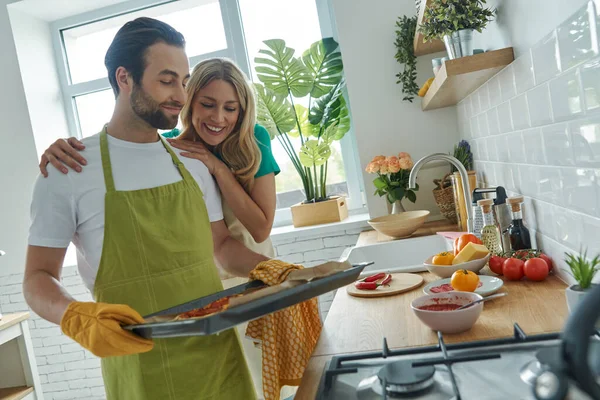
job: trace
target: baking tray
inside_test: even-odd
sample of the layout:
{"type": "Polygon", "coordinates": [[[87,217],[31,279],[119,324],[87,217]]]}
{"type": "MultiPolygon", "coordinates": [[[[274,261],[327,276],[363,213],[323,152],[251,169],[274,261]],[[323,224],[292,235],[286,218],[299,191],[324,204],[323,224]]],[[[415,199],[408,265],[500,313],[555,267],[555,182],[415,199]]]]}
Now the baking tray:
{"type": "MultiPolygon", "coordinates": [[[[284,290],[203,318],[163,322],[155,322],[124,326],[125,329],[145,338],[163,338],[212,335],[232,328],[237,325],[253,320],[294,305],[342,287],[355,281],[366,266],[373,264],[373,262],[356,264],[346,270],[321,278],[315,279],[284,290]]],[[[174,315],[194,309],[203,307],[223,297],[238,294],[248,290],[261,288],[266,286],[262,281],[251,281],[192,301],[144,317],[144,319],[168,315],[174,315]]]]}

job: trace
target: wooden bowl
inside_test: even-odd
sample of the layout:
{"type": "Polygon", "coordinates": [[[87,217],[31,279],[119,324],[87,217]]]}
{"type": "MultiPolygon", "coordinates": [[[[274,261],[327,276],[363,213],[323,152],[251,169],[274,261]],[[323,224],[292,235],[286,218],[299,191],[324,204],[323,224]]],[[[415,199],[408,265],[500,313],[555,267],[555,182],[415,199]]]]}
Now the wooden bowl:
{"type": "Polygon", "coordinates": [[[427,218],[430,213],[428,210],[419,210],[415,211],[410,211],[397,214],[392,214],[372,219],[368,221],[369,225],[382,234],[396,239],[409,237],[426,222],[427,218]]]}

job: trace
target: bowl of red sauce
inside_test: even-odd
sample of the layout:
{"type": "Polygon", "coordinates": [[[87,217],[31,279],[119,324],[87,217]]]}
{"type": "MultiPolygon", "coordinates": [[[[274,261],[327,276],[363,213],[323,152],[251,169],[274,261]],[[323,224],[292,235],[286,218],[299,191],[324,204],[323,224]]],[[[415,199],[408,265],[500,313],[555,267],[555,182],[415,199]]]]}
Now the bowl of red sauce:
{"type": "Polygon", "coordinates": [[[426,325],[433,330],[445,333],[459,333],[469,330],[475,323],[479,317],[483,309],[483,302],[473,305],[462,310],[456,310],[460,307],[476,300],[482,299],[481,295],[471,292],[454,292],[439,293],[422,296],[412,301],[411,307],[416,316],[426,325]]]}

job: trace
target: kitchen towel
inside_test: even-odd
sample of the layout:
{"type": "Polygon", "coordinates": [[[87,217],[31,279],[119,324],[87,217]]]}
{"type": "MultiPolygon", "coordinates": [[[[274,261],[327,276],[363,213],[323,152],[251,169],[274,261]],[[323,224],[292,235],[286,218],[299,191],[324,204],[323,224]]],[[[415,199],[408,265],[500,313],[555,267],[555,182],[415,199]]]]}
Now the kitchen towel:
{"type": "MultiPolygon", "coordinates": [[[[319,315],[317,297],[263,317],[250,322],[246,331],[246,335],[260,344],[262,349],[263,391],[266,400],[279,400],[280,391],[283,386],[298,386],[301,381],[303,374],[321,333],[322,325],[319,315]]],[[[257,265],[249,277],[253,280],[259,280],[271,286],[282,284],[291,272],[303,269],[301,265],[294,265],[278,260],[268,260],[257,265]]]]}

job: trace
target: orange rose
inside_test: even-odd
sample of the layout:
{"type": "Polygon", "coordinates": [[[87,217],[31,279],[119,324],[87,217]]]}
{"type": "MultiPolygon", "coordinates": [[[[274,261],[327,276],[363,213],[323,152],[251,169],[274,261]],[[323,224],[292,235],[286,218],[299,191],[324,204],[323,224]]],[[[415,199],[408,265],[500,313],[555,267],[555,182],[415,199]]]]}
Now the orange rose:
{"type": "Polygon", "coordinates": [[[372,161],[373,162],[377,162],[384,161],[386,157],[382,155],[378,155],[380,156],[375,156],[372,161]]]}
{"type": "Polygon", "coordinates": [[[385,161],[381,161],[379,165],[379,173],[382,174],[387,174],[389,171],[389,167],[387,162],[385,161]]]}
{"type": "Polygon", "coordinates": [[[401,168],[407,170],[408,170],[412,169],[413,165],[413,163],[411,159],[409,158],[400,158],[399,163],[401,168]]]}
{"type": "Polygon", "coordinates": [[[401,168],[400,161],[396,156],[391,156],[386,158],[387,166],[388,164],[388,169],[391,173],[395,173],[399,172],[401,168]]]}
{"type": "Polygon", "coordinates": [[[401,152],[398,154],[398,158],[406,158],[410,159],[411,157],[409,153],[405,152],[401,152]]]}
{"type": "Polygon", "coordinates": [[[379,162],[373,161],[366,166],[365,171],[368,173],[376,173],[378,172],[380,167],[379,162]]]}

